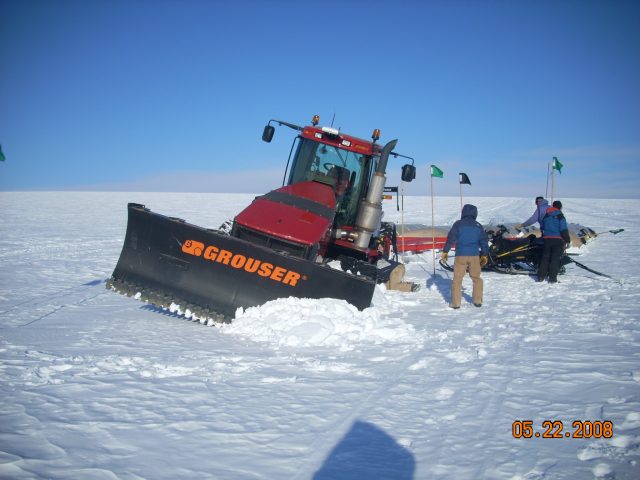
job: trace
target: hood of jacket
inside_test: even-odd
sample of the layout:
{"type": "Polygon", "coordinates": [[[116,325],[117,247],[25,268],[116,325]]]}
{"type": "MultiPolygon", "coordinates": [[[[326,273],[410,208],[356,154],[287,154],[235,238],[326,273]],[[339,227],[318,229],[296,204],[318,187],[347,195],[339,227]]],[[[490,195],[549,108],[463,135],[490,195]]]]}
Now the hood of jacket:
{"type": "Polygon", "coordinates": [[[473,205],[469,204],[465,204],[463,207],[461,215],[461,219],[466,217],[470,217],[474,220],[476,220],[478,212],[477,207],[473,205]]]}
{"type": "Polygon", "coordinates": [[[554,214],[554,212],[561,212],[561,210],[560,210],[555,207],[548,207],[546,210],[546,215],[547,213],[549,215],[554,214]]]}

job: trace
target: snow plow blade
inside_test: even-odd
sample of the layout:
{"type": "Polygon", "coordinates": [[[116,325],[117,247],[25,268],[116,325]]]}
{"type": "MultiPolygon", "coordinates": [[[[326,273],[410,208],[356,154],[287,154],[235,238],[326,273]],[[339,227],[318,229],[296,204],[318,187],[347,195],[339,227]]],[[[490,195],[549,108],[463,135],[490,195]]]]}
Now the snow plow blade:
{"type": "Polygon", "coordinates": [[[295,297],[344,299],[361,310],[370,306],[376,280],[367,277],[354,275],[320,264],[282,253],[215,231],[196,226],[179,219],[165,216],[152,212],[143,205],[130,203],[128,207],[128,222],[125,240],[120,257],[107,287],[127,295],[134,296],[163,308],[177,303],[183,312],[187,310],[200,319],[207,318],[227,322],[233,318],[238,307],[256,306],[277,298],[295,297]]]}

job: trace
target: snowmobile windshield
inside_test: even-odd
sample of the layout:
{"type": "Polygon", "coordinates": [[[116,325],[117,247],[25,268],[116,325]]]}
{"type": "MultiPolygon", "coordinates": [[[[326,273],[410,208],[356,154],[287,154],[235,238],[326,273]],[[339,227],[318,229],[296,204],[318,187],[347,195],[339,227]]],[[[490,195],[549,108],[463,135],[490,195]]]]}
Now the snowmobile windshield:
{"type": "Polygon", "coordinates": [[[353,225],[357,212],[359,200],[366,192],[366,186],[370,173],[371,163],[371,156],[362,155],[332,146],[306,139],[301,138],[295,155],[289,180],[289,184],[293,184],[308,181],[314,181],[326,184],[332,187],[336,195],[337,207],[336,226],[353,225]]]}

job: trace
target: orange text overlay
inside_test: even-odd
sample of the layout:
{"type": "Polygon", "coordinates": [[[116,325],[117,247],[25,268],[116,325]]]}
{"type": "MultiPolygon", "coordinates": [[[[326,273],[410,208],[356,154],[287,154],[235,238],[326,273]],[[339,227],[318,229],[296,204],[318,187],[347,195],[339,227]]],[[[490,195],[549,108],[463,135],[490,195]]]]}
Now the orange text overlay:
{"type": "Polygon", "coordinates": [[[300,279],[306,279],[300,273],[266,262],[240,254],[236,254],[228,250],[222,249],[212,245],[206,246],[201,242],[193,240],[186,240],[182,246],[182,252],[199,257],[201,257],[207,260],[258,275],[289,286],[295,287],[300,279]]]}
{"type": "Polygon", "coordinates": [[[573,420],[571,423],[571,428],[565,428],[565,424],[559,420],[546,420],[542,421],[538,429],[532,420],[517,420],[512,423],[512,436],[515,438],[537,438],[550,439],[573,438],[612,438],[613,434],[613,422],[606,420],[573,420]]]}

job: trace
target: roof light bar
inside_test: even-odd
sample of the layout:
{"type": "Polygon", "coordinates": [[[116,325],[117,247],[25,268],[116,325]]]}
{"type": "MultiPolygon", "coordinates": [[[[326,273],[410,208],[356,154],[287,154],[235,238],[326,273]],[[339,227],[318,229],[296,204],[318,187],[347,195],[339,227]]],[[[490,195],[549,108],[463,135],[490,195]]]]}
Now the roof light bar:
{"type": "Polygon", "coordinates": [[[327,134],[330,135],[335,136],[339,136],[340,133],[338,129],[331,127],[322,127],[322,131],[327,134]]]}

